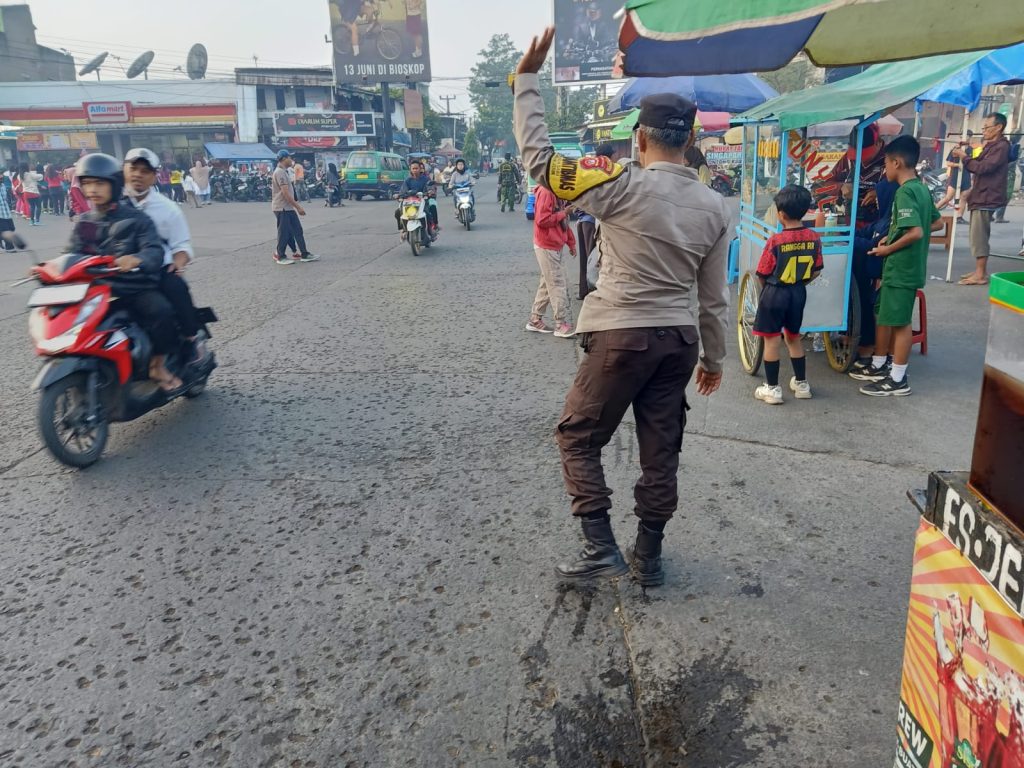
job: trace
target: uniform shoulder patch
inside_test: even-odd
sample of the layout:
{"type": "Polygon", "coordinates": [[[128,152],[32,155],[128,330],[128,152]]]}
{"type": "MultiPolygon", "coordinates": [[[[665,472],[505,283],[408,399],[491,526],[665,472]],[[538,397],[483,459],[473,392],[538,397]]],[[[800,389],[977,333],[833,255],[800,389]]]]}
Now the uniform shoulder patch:
{"type": "Polygon", "coordinates": [[[550,161],[548,171],[548,185],[557,197],[564,200],[575,200],[587,191],[617,178],[625,171],[624,167],[612,162],[609,158],[602,156],[571,159],[556,153],[550,161]]]}

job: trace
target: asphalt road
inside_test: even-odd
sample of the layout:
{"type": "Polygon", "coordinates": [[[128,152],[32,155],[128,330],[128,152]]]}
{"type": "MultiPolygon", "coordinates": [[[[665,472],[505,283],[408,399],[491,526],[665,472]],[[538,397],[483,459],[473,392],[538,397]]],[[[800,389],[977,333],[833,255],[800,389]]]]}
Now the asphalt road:
{"type": "MultiPolygon", "coordinates": [[[[114,428],[105,460],[84,473],[63,469],[39,448],[30,383],[35,369],[22,310],[28,286],[0,293],[0,483],[2,590],[0,605],[0,764],[7,766],[212,766],[322,768],[556,766],[560,768],[697,766],[881,766],[892,761],[905,612],[916,518],[904,492],[925,485],[928,470],[968,466],[988,316],[986,290],[929,283],[930,355],[911,360],[914,397],[871,401],[814,354],[808,365],[816,399],[772,408],[751,399],[756,380],[742,373],[733,354],[722,391],[709,399],[695,397],[683,453],[681,510],[666,536],[668,584],[645,594],[627,579],[580,590],[557,585],[551,564],[579,548],[578,530],[569,516],[551,432],[579,356],[573,343],[523,332],[538,274],[523,214],[499,215],[492,180],[482,182],[475,230],[460,231],[442,200],[445,229],[437,246],[418,260],[398,240],[389,203],[351,203],[340,211],[309,205],[308,240],[324,261],[281,268],[271,262],[273,220],[267,204],[230,204],[188,211],[200,257],[188,274],[197,298],[220,314],[213,341],[221,364],[204,396],[114,428]]],[[[632,541],[631,487],[639,472],[632,423],[626,423],[606,453],[620,542],[632,541]]],[[[54,253],[69,231],[66,222],[51,219],[26,233],[41,254],[54,253]]],[[[1001,250],[1016,251],[1023,210],[1013,208],[1001,250]]],[[[19,257],[0,256],[4,287],[24,269],[19,257]]],[[[942,255],[936,248],[932,274],[942,274],[942,255]]]]}

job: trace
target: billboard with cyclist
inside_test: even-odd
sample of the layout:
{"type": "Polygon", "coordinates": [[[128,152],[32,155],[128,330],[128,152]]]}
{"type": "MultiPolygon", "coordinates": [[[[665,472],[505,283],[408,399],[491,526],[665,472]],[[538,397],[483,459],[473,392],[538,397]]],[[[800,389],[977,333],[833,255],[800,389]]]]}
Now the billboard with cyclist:
{"type": "Polygon", "coordinates": [[[427,0],[328,0],[334,52],[334,68],[336,83],[362,85],[385,82],[427,82],[431,80],[428,37],[427,0]]]}
{"type": "Polygon", "coordinates": [[[553,45],[554,59],[554,82],[563,85],[612,80],[616,55],[618,51],[618,35],[620,22],[614,15],[622,8],[623,0],[553,0],[553,16],[556,28],[556,37],[553,45]]]}

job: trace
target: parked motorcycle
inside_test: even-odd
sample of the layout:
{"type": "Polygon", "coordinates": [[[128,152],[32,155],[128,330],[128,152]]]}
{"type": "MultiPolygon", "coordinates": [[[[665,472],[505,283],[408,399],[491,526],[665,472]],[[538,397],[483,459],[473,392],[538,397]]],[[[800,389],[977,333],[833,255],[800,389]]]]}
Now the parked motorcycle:
{"type": "MultiPolygon", "coordinates": [[[[117,306],[106,278],[118,272],[113,256],[70,253],[32,267],[31,276],[18,284],[34,280],[41,285],[30,296],[29,330],[37,352],[45,361],[31,388],[41,392],[36,421],[45,445],[55,458],[68,466],[84,468],[99,460],[105,447],[111,423],[133,420],[182,396],[193,398],[201,395],[217,362],[211,351],[199,364],[188,365],[193,346],[186,341],[166,359],[166,366],[185,383],[182,388],[168,394],[149,378],[151,342],[132,316],[117,306]]],[[[210,336],[206,324],[218,320],[211,308],[198,309],[205,339],[210,336]]],[[[18,249],[25,250],[24,240],[9,237],[4,241],[18,249]]]]}
{"type": "Polygon", "coordinates": [[[406,197],[400,200],[402,239],[408,241],[414,256],[418,256],[436,240],[437,233],[433,226],[428,223],[427,207],[430,203],[430,198],[421,194],[414,196],[406,197]]]}
{"type": "Polygon", "coordinates": [[[233,187],[232,180],[230,174],[219,172],[213,174],[210,181],[211,193],[211,197],[214,201],[221,202],[227,202],[232,199],[233,187]]]}
{"type": "Polygon", "coordinates": [[[740,178],[738,173],[732,169],[711,169],[712,174],[711,188],[726,197],[733,196],[739,193],[740,178]]]}
{"type": "Polygon", "coordinates": [[[948,174],[944,171],[940,173],[936,173],[931,167],[930,163],[926,160],[922,160],[917,166],[918,176],[928,189],[932,197],[934,202],[940,201],[945,195],[948,183],[948,174]]]}
{"type": "Polygon", "coordinates": [[[474,198],[471,184],[467,183],[454,186],[455,203],[459,221],[464,225],[468,232],[471,228],[472,221],[475,221],[475,211],[474,198]]]}
{"type": "Polygon", "coordinates": [[[325,198],[327,195],[327,188],[323,180],[317,179],[311,179],[307,178],[306,183],[306,187],[308,195],[311,200],[315,198],[325,198]]]}

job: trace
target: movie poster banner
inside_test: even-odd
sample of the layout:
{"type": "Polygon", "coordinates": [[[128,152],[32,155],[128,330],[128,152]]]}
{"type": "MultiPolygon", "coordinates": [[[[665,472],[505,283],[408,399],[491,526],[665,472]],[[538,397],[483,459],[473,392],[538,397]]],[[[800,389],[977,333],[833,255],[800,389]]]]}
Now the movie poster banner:
{"type": "Polygon", "coordinates": [[[431,78],[429,53],[427,0],[328,0],[334,55],[335,78],[337,83],[362,85],[386,82],[429,82],[431,78]]]}
{"type": "MultiPolygon", "coordinates": [[[[893,768],[1024,768],[1024,620],[994,585],[1018,589],[1022,573],[1021,551],[994,528],[988,528],[965,507],[947,507],[947,516],[961,516],[947,530],[977,532],[976,542],[985,539],[993,557],[989,573],[983,573],[940,528],[923,519],[917,532],[897,726],[897,755],[893,768]]],[[[971,556],[983,552],[983,547],[970,545],[971,556]]]]}
{"type": "Polygon", "coordinates": [[[553,16],[556,28],[556,35],[553,46],[554,54],[554,80],[556,84],[568,84],[609,81],[614,79],[613,74],[614,63],[618,49],[618,35],[620,23],[614,16],[622,8],[623,0],[553,0],[553,16]]]}

